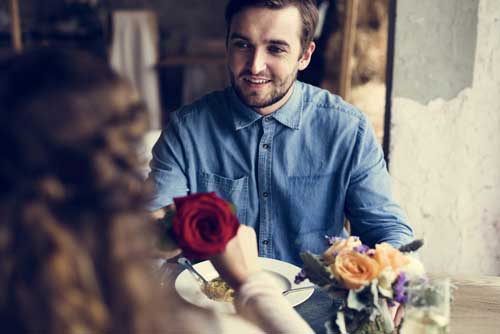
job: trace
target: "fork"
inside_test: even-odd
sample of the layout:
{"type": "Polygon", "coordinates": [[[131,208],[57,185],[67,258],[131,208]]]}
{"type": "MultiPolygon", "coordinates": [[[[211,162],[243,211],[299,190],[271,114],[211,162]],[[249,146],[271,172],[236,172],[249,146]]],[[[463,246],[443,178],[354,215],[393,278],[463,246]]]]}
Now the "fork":
{"type": "Polygon", "coordinates": [[[282,292],[282,295],[285,296],[290,293],[301,291],[308,289],[314,288],[316,286],[312,285],[310,286],[301,287],[295,288],[291,288],[287,289],[282,292]]]}

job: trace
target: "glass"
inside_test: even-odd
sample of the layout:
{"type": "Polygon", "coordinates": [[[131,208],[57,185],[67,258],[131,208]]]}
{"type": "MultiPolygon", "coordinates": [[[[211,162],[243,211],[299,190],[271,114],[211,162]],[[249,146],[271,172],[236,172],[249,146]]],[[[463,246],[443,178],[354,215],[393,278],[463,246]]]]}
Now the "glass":
{"type": "Polygon", "coordinates": [[[450,283],[449,279],[432,279],[413,283],[408,288],[408,300],[405,309],[405,315],[401,330],[401,334],[443,334],[448,333],[449,329],[450,309],[450,283]]]}

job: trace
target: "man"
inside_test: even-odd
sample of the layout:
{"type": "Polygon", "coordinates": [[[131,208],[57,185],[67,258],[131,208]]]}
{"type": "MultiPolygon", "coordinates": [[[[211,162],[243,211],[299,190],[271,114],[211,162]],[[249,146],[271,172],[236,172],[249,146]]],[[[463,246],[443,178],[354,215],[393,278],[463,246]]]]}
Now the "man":
{"type": "Polygon", "coordinates": [[[232,86],[221,92],[214,92],[172,114],[169,124],[154,147],[150,177],[156,190],[150,209],[158,210],[172,203],[173,197],[199,192],[213,191],[235,204],[240,222],[256,229],[259,245],[259,255],[283,260],[291,263],[300,264],[299,252],[307,250],[321,254],[327,246],[324,236],[345,236],[344,220],[346,216],[350,220],[353,234],[360,236],[363,242],[369,245],[385,241],[397,246],[412,240],[412,228],[406,224],[400,208],[391,198],[390,183],[382,152],[366,116],[352,106],[326,91],[297,81],[297,73],[307,67],[315,48],[313,37],[318,16],[314,1],[284,0],[231,0],[226,8],[228,68],[232,86]]]}

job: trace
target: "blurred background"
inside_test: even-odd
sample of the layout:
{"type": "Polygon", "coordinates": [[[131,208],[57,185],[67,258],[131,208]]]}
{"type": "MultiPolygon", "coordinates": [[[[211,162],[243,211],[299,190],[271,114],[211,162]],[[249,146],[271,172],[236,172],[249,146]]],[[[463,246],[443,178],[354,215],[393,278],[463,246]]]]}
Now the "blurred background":
{"type": "MultiPolygon", "coordinates": [[[[317,0],[321,19],[316,35],[317,49],[307,70],[300,74],[300,79],[339,94],[367,114],[384,149],[394,183],[395,196],[407,213],[418,237],[426,239],[422,257],[429,271],[462,274],[500,275],[500,3],[496,0],[424,0],[417,2],[409,0],[317,0]]],[[[210,91],[224,88],[228,84],[225,66],[225,29],[223,13],[227,0],[7,0],[0,2],[0,58],[24,49],[43,45],[82,48],[109,60],[115,69],[133,82],[150,108],[153,129],[160,129],[168,113],[210,91]]],[[[148,148],[157,136],[157,130],[148,136],[148,148]]]]}

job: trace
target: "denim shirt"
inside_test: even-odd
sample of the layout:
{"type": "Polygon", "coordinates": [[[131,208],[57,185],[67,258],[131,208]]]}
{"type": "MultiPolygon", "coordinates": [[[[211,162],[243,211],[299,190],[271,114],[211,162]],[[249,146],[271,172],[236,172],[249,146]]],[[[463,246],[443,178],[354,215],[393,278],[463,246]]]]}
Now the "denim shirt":
{"type": "Polygon", "coordinates": [[[345,236],[345,217],[351,222],[351,234],[360,236],[362,241],[370,246],[383,241],[398,246],[414,239],[412,229],[406,222],[402,210],[392,199],[389,176],[381,148],[365,115],[338,97],[325,90],[296,81],[292,95],[282,107],[270,115],[262,116],[242,103],[232,88],[209,94],[192,104],[172,113],[168,125],[153,148],[150,177],[155,189],[150,209],[155,210],[172,203],[174,197],[192,193],[214,191],[236,206],[239,221],[256,229],[259,246],[259,255],[301,265],[300,252],[308,250],[320,254],[328,247],[325,236],[345,236]]]}

